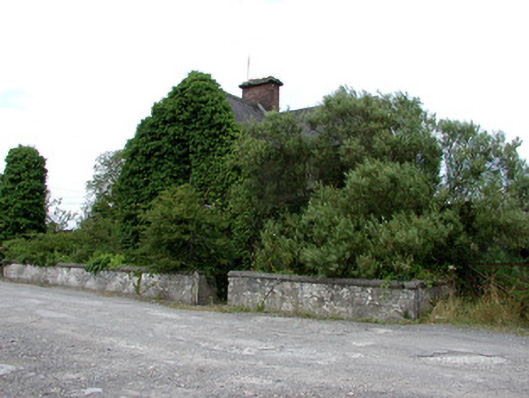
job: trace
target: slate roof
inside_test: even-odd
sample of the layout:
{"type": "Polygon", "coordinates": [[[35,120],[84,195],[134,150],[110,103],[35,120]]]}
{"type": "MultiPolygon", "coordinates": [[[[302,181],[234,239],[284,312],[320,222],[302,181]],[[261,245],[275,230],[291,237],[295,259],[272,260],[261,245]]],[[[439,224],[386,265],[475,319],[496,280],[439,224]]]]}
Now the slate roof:
{"type": "MultiPolygon", "coordinates": [[[[265,117],[267,111],[258,105],[252,104],[246,101],[241,98],[231,94],[225,93],[227,101],[229,102],[235,117],[235,121],[242,124],[251,121],[261,122],[265,117]]],[[[311,113],[317,109],[317,107],[311,107],[286,111],[293,114],[300,123],[302,127],[302,134],[310,136],[316,134],[316,132],[310,129],[309,125],[306,122],[306,117],[311,113]]]]}
{"type": "Polygon", "coordinates": [[[226,98],[229,103],[231,107],[235,117],[235,121],[238,123],[245,123],[253,120],[259,122],[263,120],[265,116],[266,112],[263,108],[245,101],[243,99],[228,93],[224,93],[226,94],[226,98]]]}
{"type": "Polygon", "coordinates": [[[301,126],[302,129],[301,134],[309,136],[313,136],[317,133],[315,131],[311,129],[306,120],[307,116],[308,116],[318,108],[317,106],[313,107],[304,108],[296,110],[288,111],[289,113],[293,114],[298,121],[301,126]]]}

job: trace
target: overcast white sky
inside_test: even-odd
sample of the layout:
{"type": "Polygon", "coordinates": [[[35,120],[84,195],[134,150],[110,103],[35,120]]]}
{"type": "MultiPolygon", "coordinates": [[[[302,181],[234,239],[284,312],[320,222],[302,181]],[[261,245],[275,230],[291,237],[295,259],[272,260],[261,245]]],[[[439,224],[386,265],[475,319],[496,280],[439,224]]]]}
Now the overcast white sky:
{"type": "Polygon", "coordinates": [[[282,80],[281,107],[295,109],[318,104],[323,97],[343,85],[373,93],[402,91],[421,98],[425,108],[441,117],[473,121],[488,130],[503,130],[509,138],[521,137],[526,142],[520,152],[525,159],[529,158],[529,108],[528,3],[524,1],[422,0],[319,1],[303,0],[125,0],[35,0],[0,0],[0,172],[9,149],[21,144],[35,146],[47,160],[49,188],[54,196],[63,198],[63,208],[78,209],[84,201],[85,183],[92,177],[95,158],[103,152],[122,148],[134,135],[137,124],[149,114],[152,104],[162,98],[193,69],[210,73],[227,92],[240,95],[239,85],[247,78],[247,58],[251,57],[250,78],[272,75],[282,80]]]}

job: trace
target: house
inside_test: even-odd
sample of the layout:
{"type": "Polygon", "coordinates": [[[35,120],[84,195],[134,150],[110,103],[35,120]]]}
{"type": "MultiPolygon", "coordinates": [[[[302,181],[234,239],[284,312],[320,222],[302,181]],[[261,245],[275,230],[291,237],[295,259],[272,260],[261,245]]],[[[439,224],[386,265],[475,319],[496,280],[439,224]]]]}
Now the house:
{"type": "MultiPolygon", "coordinates": [[[[243,83],[239,86],[242,90],[242,98],[228,93],[226,93],[226,98],[230,105],[235,116],[235,121],[242,124],[251,121],[261,122],[268,111],[279,110],[280,106],[280,87],[284,85],[279,79],[270,76],[259,79],[251,79],[243,83]]],[[[302,125],[302,133],[306,134],[310,134],[310,130],[308,126],[304,121],[305,115],[315,109],[314,107],[291,111],[298,119],[302,125]]]]}

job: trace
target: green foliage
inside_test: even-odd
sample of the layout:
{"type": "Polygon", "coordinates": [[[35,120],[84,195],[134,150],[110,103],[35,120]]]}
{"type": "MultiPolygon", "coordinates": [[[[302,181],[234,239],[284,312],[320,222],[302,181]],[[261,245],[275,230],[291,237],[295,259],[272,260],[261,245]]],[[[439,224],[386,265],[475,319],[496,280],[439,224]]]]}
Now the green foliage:
{"type": "MultiPolygon", "coordinates": [[[[208,75],[192,71],[167,97],[154,104],[151,115],[141,122],[134,138],[127,143],[123,153],[107,153],[98,158],[93,180],[88,184],[90,213],[74,233],[37,235],[31,240],[10,240],[2,250],[21,261],[50,264],[60,260],[90,262],[89,269],[96,272],[135,256],[135,262],[148,262],[158,271],[202,270],[222,284],[229,269],[244,267],[273,272],[343,277],[394,279],[422,278],[432,280],[453,272],[454,267],[465,284],[470,264],[477,262],[526,262],[529,248],[529,168],[516,152],[520,141],[507,142],[503,133],[490,134],[473,124],[444,120],[436,123],[435,118],[423,109],[419,100],[403,94],[373,96],[344,88],[325,98],[322,106],[300,112],[269,112],[263,122],[244,125],[241,131],[235,127],[231,110],[218,84],[208,75]]],[[[6,195],[13,184],[7,169],[0,181],[0,223],[7,227],[6,195]]],[[[505,280],[515,280],[517,271],[500,276],[505,280]]]]}
{"type": "Polygon", "coordinates": [[[521,143],[518,139],[507,143],[504,133],[498,132],[492,134],[481,130],[479,126],[473,124],[447,120],[441,120],[438,126],[443,153],[444,167],[444,187],[450,200],[464,201],[482,198],[486,190],[493,186],[505,193],[521,188],[515,183],[521,183],[520,178],[527,178],[528,174],[527,166],[518,156],[517,149],[521,143]]]}
{"type": "Polygon", "coordinates": [[[360,95],[353,90],[343,87],[332,95],[325,97],[323,105],[307,115],[307,122],[314,135],[311,175],[326,185],[343,186],[346,172],[369,158],[389,162],[412,163],[435,183],[438,177],[441,151],[436,139],[432,133],[435,126],[435,119],[421,108],[420,100],[403,94],[372,96],[366,93],[360,95]]]}
{"type": "MultiPolygon", "coordinates": [[[[434,120],[421,108],[419,100],[402,95],[374,97],[343,88],[327,98],[322,106],[304,113],[268,114],[264,122],[246,127],[234,147],[232,164],[242,177],[232,188],[231,210],[234,215],[234,238],[246,247],[248,257],[257,268],[275,272],[290,272],[337,276],[371,277],[391,274],[402,275],[420,272],[420,263],[427,255],[409,256],[405,248],[417,248],[425,244],[419,237],[430,221],[440,223],[430,212],[438,179],[441,150],[433,134],[434,120]],[[401,247],[403,252],[398,259],[391,259],[391,246],[401,247]],[[400,227],[410,230],[400,233],[396,242],[392,233],[400,227]],[[384,239],[385,250],[379,249],[373,240],[384,239]]],[[[423,240],[443,241],[451,227],[439,226],[435,233],[423,240]]]]}
{"type": "Polygon", "coordinates": [[[234,258],[234,250],[230,241],[226,236],[227,224],[215,208],[203,204],[199,194],[191,185],[185,184],[162,192],[153,202],[149,210],[144,214],[145,226],[141,239],[141,250],[157,271],[170,272],[185,270],[201,270],[207,272],[210,276],[228,272],[226,268],[234,258]]]}
{"type": "Polygon", "coordinates": [[[275,273],[305,275],[312,274],[308,269],[304,267],[300,260],[300,253],[303,247],[299,230],[300,226],[300,217],[296,214],[287,214],[278,219],[271,219],[267,220],[260,234],[261,246],[256,252],[255,256],[254,265],[257,269],[268,272],[275,273]]]}
{"type": "Polygon", "coordinates": [[[76,250],[76,261],[83,262],[87,262],[94,254],[101,253],[105,253],[120,254],[119,225],[118,220],[114,218],[97,214],[90,217],[82,221],[80,227],[73,232],[79,237],[79,243],[76,250]]]}
{"type": "Polygon", "coordinates": [[[97,157],[94,167],[94,174],[91,180],[86,183],[86,192],[87,190],[85,209],[85,217],[91,217],[98,216],[116,218],[116,195],[115,188],[124,162],[123,155],[123,151],[118,150],[103,153],[97,157]]]}
{"type": "Polygon", "coordinates": [[[445,205],[458,215],[458,226],[454,229],[455,235],[451,238],[454,243],[442,254],[455,264],[467,264],[475,262],[517,262],[524,261],[523,253],[529,246],[529,229],[527,207],[529,172],[526,163],[517,155],[517,148],[520,144],[519,140],[507,142],[502,132],[490,134],[471,123],[444,120],[439,123],[440,140],[443,148],[444,170],[439,197],[444,201],[445,205]]]}
{"type": "Polygon", "coordinates": [[[301,133],[301,126],[292,114],[281,114],[274,112],[268,114],[263,123],[256,123],[245,126],[244,133],[234,146],[231,166],[239,169],[242,179],[237,194],[246,193],[254,208],[265,216],[273,216],[285,210],[292,212],[297,212],[306,204],[310,196],[308,174],[308,164],[310,153],[308,138],[301,133]]]}
{"type": "Polygon", "coordinates": [[[198,72],[191,72],[188,77],[170,92],[167,97],[154,104],[151,115],[142,121],[138,126],[135,137],[128,142],[123,153],[124,163],[118,181],[116,192],[120,215],[123,245],[127,248],[138,244],[142,223],[140,216],[144,211],[149,209],[150,203],[164,190],[187,183],[193,184],[207,203],[222,199],[230,180],[225,171],[224,160],[234,133],[234,117],[223,93],[216,82],[209,75],[198,72]]]}
{"type": "Polygon", "coordinates": [[[80,244],[79,236],[73,232],[62,232],[58,233],[43,233],[31,235],[27,237],[5,241],[1,249],[3,256],[7,259],[16,261],[24,264],[28,264],[40,266],[49,266],[57,264],[59,262],[79,262],[77,251],[80,244]]]}
{"type": "MultiPolygon", "coordinates": [[[[318,185],[340,188],[344,186],[347,173],[368,161],[413,165],[430,187],[424,193],[428,199],[432,197],[438,179],[441,150],[433,133],[435,120],[421,109],[420,101],[402,94],[374,97],[364,93],[360,95],[350,89],[342,88],[333,95],[325,98],[323,106],[306,111],[282,114],[269,113],[262,123],[245,126],[243,133],[234,146],[232,165],[242,177],[232,188],[231,210],[234,215],[234,237],[247,252],[246,258],[251,258],[263,227],[275,228],[275,221],[293,214],[302,214],[310,198],[318,185]]],[[[375,187],[365,187],[364,196],[374,195],[382,199],[386,193],[373,191],[378,186],[382,191],[382,185],[376,185],[377,170],[373,169],[370,181],[375,181],[375,187]]],[[[386,206],[384,215],[392,214],[395,210],[392,203],[376,201],[379,206],[386,206]]],[[[255,258],[258,263],[265,262],[263,252],[258,251],[255,258]]],[[[417,180],[413,175],[407,186],[412,189],[417,180]]],[[[394,188],[389,182],[383,187],[386,191],[394,188]]],[[[375,201],[362,201],[366,206],[374,205],[375,201]]],[[[409,192],[405,192],[406,200],[412,202],[409,192]]],[[[286,248],[276,242],[273,246],[286,248]]],[[[387,179],[395,179],[395,176],[387,175],[387,179]]]]}
{"type": "MultiPolygon", "coordinates": [[[[431,265],[431,253],[434,248],[444,245],[450,230],[436,208],[432,187],[427,177],[411,164],[386,163],[379,161],[367,161],[346,174],[345,185],[342,189],[330,186],[320,186],[311,199],[308,206],[296,223],[292,224],[292,216],[284,226],[268,224],[262,235],[263,247],[256,259],[276,256],[279,252],[293,271],[332,277],[381,278],[390,276],[401,279],[413,277],[431,265]],[[279,250],[271,250],[271,241],[279,250]],[[270,234],[271,227],[278,231],[270,234]]],[[[255,264],[262,269],[269,269],[269,264],[263,262],[255,264]]]]}
{"type": "Polygon", "coordinates": [[[199,192],[206,202],[211,204],[217,201],[223,202],[227,190],[231,182],[231,178],[226,167],[226,159],[236,132],[233,113],[224,93],[210,75],[194,71],[190,73],[175,89],[174,98],[175,103],[176,119],[183,136],[186,137],[189,156],[190,172],[188,182],[199,192]]]}
{"type": "Polygon", "coordinates": [[[120,216],[120,225],[122,236],[122,242],[124,247],[134,246],[138,242],[141,225],[139,216],[148,206],[158,193],[170,186],[183,183],[189,179],[189,156],[186,138],[182,136],[176,121],[173,89],[169,96],[153,106],[152,115],[143,120],[138,126],[135,137],[128,141],[123,153],[124,162],[116,190],[117,199],[120,216]]]}
{"type": "Polygon", "coordinates": [[[0,256],[23,263],[42,266],[49,266],[61,262],[87,263],[95,256],[106,253],[119,254],[118,227],[116,222],[105,218],[91,218],[82,222],[82,227],[70,232],[51,232],[29,235],[25,237],[5,241],[0,250],[0,256]]]}
{"type": "Polygon", "coordinates": [[[438,123],[421,108],[420,101],[401,94],[375,97],[343,88],[327,98],[322,106],[305,113],[303,133],[307,135],[306,147],[295,149],[306,173],[301,185],[295,178],[283,191],[299,187],[311,199],[297,208],[275,201],[261,200],[267,196],[254,194],[270,190],[276,179],[281,180],[281,168],[261,166],[259,154],[277,150],[276,157],[286,152],[279,146],[274,146],[268,136],[285,134],[292,128],[288,122],[279,119],[273,129],[263,127],[262,140],[255,142],[246,137],[236,147],[244,178],[237,190],[241,219],[254,221],[253,236],[260,236],[253,243],[254,255],[250,256],[254,268],[274,272],[290,272],[338,277],[387,278],[431,278],[444,275],[452,264],[456,265],[461,277],[472,262],[522,261],[529,245],[527,202],[529,190],[529,170],[516,151],[520,141],[506,142],[503,133],[489,134],[473,124],[445,121],[438,123]],[[279,203],[275,212],[257,212],[262,203],[279,203]],[[251,184],[262,172],[268,172],[267,178],[251,184]],[[256,213],[261,223],[254,223],[256,213]]]}
{"type": "Polygon", "coordinates": [[[35,148],[20,146],[10,150],[5,160],[6,164],[2,179],[0,195],[0,241],[20,237],[27,234],[43,232],[46,230],[46,197],[47,193],[46,182],[47,171],[45,167],[45,160],[35,148]]]}
{"type": "MultiPolygon", "coordinates": [[[[8,223],[7,212],[3,210],[3,193],[4,179],[2,174],[0,172],[0,246],[5,237],[5,229],[8,223]]],[[[1,255],[0,254],[0,259],[2,259],[1,255]]]]}
{"type": "Polygon", "coordinates": [[[87,192],[87,200],[85,206],[85,215],[74,233],[78,237],[75,253],[76,262],[89,263],[96,257],[106,255],[121,256],[119,234],[119,219],[117,209],[115,188],[123,162],[122,151],[114,151],[101,154],[97,159],[94,168],[94,177],[86,184],[87,192]]]}
{"type": "Polygon", "coordinates": [[[119,254],[105,253],[94,256],[89,260],[85,269],[88,272],[95,274],[99,273],[101,271],[108,270],[117,269],[123,266],[125,258],[123,255],[119,254]]]}
{"type": "Polygon", "coordinates": [[[307,204],[313,183],[309,178],[310,143],[308,137],[302,134],[299,122],[292,114],[281,114],[271,111],[262,123],[245,125],[242,133],[233,146],[230,165],[240,179],[232,185],[230,196],[230,211],[233,217],[232,222],[233,238],[237,243],[243,258],[249,259],[252,254],[254,244],[258,240],[261,229],[267,220],[276,218],[287,212],[297,213],[307,204]]]}
{"type": "Polygon", "coordinates": [[[52,199],[48,201],[48,210],[46,219],[47,229],[48,232],[57,233],[55,232],[67,231],[78,219],[78,213],[66,210],[60,207],[63,199],[52,199]]]}

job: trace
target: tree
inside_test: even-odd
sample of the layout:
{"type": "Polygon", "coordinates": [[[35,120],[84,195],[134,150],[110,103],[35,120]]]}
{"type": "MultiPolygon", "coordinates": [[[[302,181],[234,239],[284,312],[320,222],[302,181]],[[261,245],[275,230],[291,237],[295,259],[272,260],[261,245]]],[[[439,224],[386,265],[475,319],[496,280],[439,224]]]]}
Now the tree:
{"type": "Polygon", "coordinates": [[[3,204],[2,206],[3,201],[2,197],[3,193],[3,188],[4,184],[3,179],[3,174],[0,173],[0,243],[3,241],[4,237],[4,229],[7,224],[7,215],[3,210],[3,204]]]}
{"type": "Polygon", "coordinates": [[[85,217],[104,216],[108,216],[116,212],[116,195],[115,188],[124,162],[122,150],[117,150],[102,153],[97,158],[94,167],[94,174],[91,180],[86,183],[86,190],[85,217]]]}
{"type": "Polygon", "coordinates": [[[443,185],[450,200],[463,201],[482,198],[486,189],[494,186],[504,194],[522,195],[522,180],[527,178],[528,174],[527,164],[518,156],[517,149],[521,143],[518,139],[507,143],[505,135],[501,132],[488,133],[473,123],[465,123],[448,120],[441,120],[438,125],[443,154],[444,168],[443,185]]]}
{"type": "Polygon", "coordinates": [[[204,272],[210,278],[215,280],[218,296],[226,299],[228,282],[227,275],[231,268],[236,257],[236,251],[233,241],[228,236],[228,229],[229,225],[223,214],[214,206],[204,205],[202,196],[189,183],[165,190],[155,199],[150,207],[143,215],[145,226],[141,234],[140,254],[147,259],[153,268],[158,271],[167,272],[197,270],[204,272]]]}
{"type": "Polygon", "coordinates": [[[243,127],[242,132],[233,145],[230,160],[230,165],[233,171],[240,178],[231,186],[229,206],[232,219],[232,232],[244,262],[249,261],[260,232],[267,220],[276,218],[286,213],[297,213],[308,203],[311,191],[311,182],[309,176],[310,143],[308,137],[302,134],[302,127],[294,115],[287,113],[270,112],[261,123],[248,124],[243,127]]]}
{"type": "Polygon", "coordinates": [[[414,164],[434,182],[438,180],[441,155],[441,150],[434,134],[435,128],[435,119],[422,109],[420,100],[401,93],[375,96],[365,93],[358,94],[356,91],[343,87],[331,95],[326,97],[322,105],[307,115],[307,123],[314,137],[312,145],[313,157],[311,168],[311,174],[324,184],[339,187],[343,186],[346,172],[369,158],[392,162],[414,164]]]}
{"type": "Polygon", "coordinates": [[[218,271],[217,267],[222,264],[229,264],[232,257],[232,246],[224,233],[228,225],[216,211],[216,209],[204,205],[198,192],[188,183],[162,192],[153,202],[151,207],[144,214],[146,228],[142,231],[142,250],[149,260],[160,270],[164,271],[187,270],[200,270],[214,272],[218,271]]]}
{"type": "Polygon", "coordinates": [[[62,202],[61,198],[58,199],[54,198],[48,198],[47,209],[48,209],[46,218],[47,230],[52,233],[66,231],[71,228],[76,224],[79,219],[78,213],[63,209],[61,206],[62,202]]]}
{"type": "Polygon", "coordinates": [[[312,197],[306,209],[296,218],[289,217],[267,225],[262,234],[263,242],[262,251],[258,253],[256,266],[262,269],[273,269],[281,266],[292,271],[331,277],[380,278],[391,276],[397,278],[407,278],[425,274],[432,263],[432,253],[434,249],[445,244],[450,228],[445,221],[447,215],[439,211],[439,206],[434,197],[434,187],[425,174],[409,163],[402,164],[375,160],[367,160],[346,173],[344,188],[320,185],[312,197]],[[282,265],[266,260],[277,258],[280,252],[287,253],[281,256],[291,262],[282,265]],[[285,231],[279,237],[277,231],[285,231]]]}
{"type": "Polygon", "coordinates": [[[34,147],[20,146],[10,150],[5,160],[6,164],[2,179],[0,197],[0,220],[1,224],[0,229],[0,239],[5,240],[33,233],[45,232],[46,228],[46,200],[47,192],[46,183],[47,171],[45,167],[45,160],[34,147]]]}
{"type": "Polygon", "coordinates": [[[454,228],[452,243],[439,257],[465,266],[474,262],[515,262],[524,261],[524,253],[529,246],[529,221],[528,206],[529,170],[524,160],[520,159],[517,150],[520,144],[520,140],[506,141],[505,135],[501,132],[490,133],[481,129],[477,124],[447,120],[441,120],[438,125],[440,140],[443,150],[443,176],[439,194],[446,206],[458,214],[459,227],[454,228]]]}
{"type": "Polygon", "coordinates": [[[192,71],[175,89],[175,106],[177,122],[183,137],[186,137],[189,156],[189,182],[200,194],[204,201],[210,204],[217,202],[223,203],[228,189],[233,179],[226,167],[226,159],[236,135],[237,130],[233,113],[224,93],[210,75],[192,71]]]}
{"type": "Polygon", "coordinates": [[[135,137],[127,142],[123,154],[124,162],[116,189],[116,197],[118,205],[122,243],[124,247],[134,247],[139,240],[139,234],[141,229],[140,214],[147,209],[151,201],[163,190],[173,185],[178,185],[187,181],[189,177],[189,156],[185,138],[181,136],[176,120],[174,106],[174,89],[168,97],[153,106],[152,115],[142,120],[137,129],[135,137]]]}
{"type": "MultiPolygon", "coordinates": [[[[299,272],[326,272],[312,264],[310,270],[300,256],[303,245],[296,245],[293,237],[299,225],[299,216],[303,217],[311,206],[313,192],[325,192],[329,194],[347,195],[340,191],[346,184],[349,173],[366,164],[374,164],[384,170],[383,166],[392,165],[387,175],[375,174],[362,176],[376,187],[379,182],[377,178],[398,178],[390,174],[399,175],[399,167],[412,167],[411,176],[418,174],[427,181],[429,198],[433,197],[438,180],[441,151],[433,133],[435,125],[434,119],[422,109],[420,101],[402,94],[374,97],[365,93],[358,95],[355,91],[344,88],[327,97],[322,105],[303,114],[296,113],[276,114],[270,112],[262,123],[245,127],[241,137],[234,146],[232,163],[240,171],[241,179],[232,189],[232,211],[234,215],[234,229],[236,238],[240,237],[246,247],[248,259],[252,257],[260,233],[262,233],[260,246],[273,258],[282,258],[281,250],[287,253],[291,250],[298,251],[288,256],[299,272]],[[280,242],[282,234],[288,235],[280,242]]],[[[357,203],[373,204],[385,198],[374,191],[374,196],[357,203]]],[[[388,208],[380,213],[390,217],[395,210],[390,203],[381,203],[388,208]]],[[[256,262],[267,263],[265,252],[257,250],[256,262]]],[[[411,191],[419,180],[413,179],[408,182],[401,182],[411,191]]],[[[365,215],[358,213],[352,217],[359,220],[365,215]]],[[[341,269],[342,275],[351,274],[347,269],[341,269]]],[[[282,269],[277,263],[271,269],[282,269]]]]}
{"type": "Polygon", "coordinates": [[[130,247],[138,244],[142,223],[140,215],[149,208],[152,201],[164,190],[187,183],[193,184],[206,202],[211,202],[220,199],[226,189],[228,180],[223,163],[234,133],[234,117],[222,91],[219,86],[209,75],[198,72],[192,72],[163,99],[154,105],[150,116],[144,119],[138,126],[135,137],[128,142],[123,152],[124,162],[117,186],[116,194],[120,215],[123,245],[130,247]]]}
{"type": "MultiPolygon", "coordinates": [[[[524,261],[529,245],[529,168],[517,155],[518,140],[507,142],[503,133],[489,133],[472,124],[446,120],[438,122],[421,108],[420,101],[401,94],[372,96],[343,88],[325,99],[323,105],[308,113],[303,131],[311,138],[307,142],[310,155],[296,158],[307,160],[296,165],[308,164],[303,186],[310,199],[307,204],[295,209],[273,200],[283,211],[265,216],[253,236],[260,235],[260,241],[255,244],[255,252],[250,254],[255,268],[262,270],[324,275],[336,277],[399,278],[421,277],[445,272],[451,264],[463,269],[473,262],[524,261]]],[[[268,158],[279,159],[288,152],[272,138],[275,130],[284,135],[292,127],[284,120],[279,120],[273,131],[266,126],[258,145],[249,140],[237,149],[242,161],[247,153],[255,162],[243,166],[249,172],[242,182],[260,181],[246,188],[256,204],[262,205],[258,193],[270,191],[287,173],[280,167],[264,167],[258,154],[271,152],[268,158]],[[267,179],[255,180],[259,175],[266,175],[267,179]]],[[[282,190],[287,193],[297,185],[293,178],[292,183],[282,190]]],[[[298,155],[306,153],[299,145],[294,152],[298,155]]],[[[284,165],[291,172],[297,168],[284,165]]]]}

